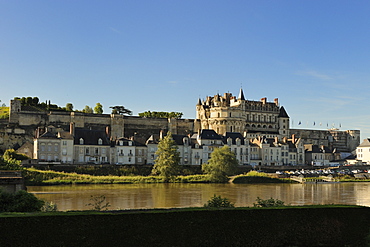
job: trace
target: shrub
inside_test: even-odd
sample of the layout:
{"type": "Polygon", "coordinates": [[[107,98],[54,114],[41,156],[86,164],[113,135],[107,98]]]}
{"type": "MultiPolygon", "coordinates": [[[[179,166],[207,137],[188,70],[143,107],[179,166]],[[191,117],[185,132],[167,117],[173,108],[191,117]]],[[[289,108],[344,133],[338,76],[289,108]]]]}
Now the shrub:
{"type": "Polygon", "coordinates": [[[269,199],[264,200],[258,197],[257,196],[256,203],[253,203],[254,207],[278,207],[285,206],[283,201],[277,199],[273,199],[272,197],[269,199]]]}
{"type": "Polygon", "coordinates": [[[41,209],[42,212],[56,212],[57,210],[57,205],[55,203],[51,202],[49,202],[45,201],[44,204],[41,209]]]}
{"type": "Polygon", "coordinates": [[[97,211],[108,210],[108,209],[110,206],[109,202],[106,202],[106,197],[103,195],[99,196],[95,196],[91,195],[90,198],[91,203],[86,204],[86,206],[91,206],[92,208],[92,210],[97,211]]]}
{"type": "Polygon", "coordinates": [[[209,199],[205,205],[204,203],[204,207],[215,208],[234,208],[234,204],[229,201],[230,200],[226,198],[222,198],[219,194],[219,196],[214,195],[210,200],[209,199]]]}
{"type": "Polygon", "coordinates": [[[23,190],[21,190],[15,193],[10,193],[2,191],[0,191],[0,212],[32,212],[41,211],[42,206],[44,205],[44,201],[39,199],[35,196],[34,195],[23,190]]]}

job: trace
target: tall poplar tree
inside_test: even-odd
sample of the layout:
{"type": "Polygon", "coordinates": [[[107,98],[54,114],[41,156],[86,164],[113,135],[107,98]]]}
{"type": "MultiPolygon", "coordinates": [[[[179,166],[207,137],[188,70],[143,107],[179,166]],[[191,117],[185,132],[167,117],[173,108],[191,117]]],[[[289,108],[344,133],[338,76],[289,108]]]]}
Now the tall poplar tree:
{"type": "Polygon", "coordinates": [[[168,132],[164,138],[159,141],[158,148],[156,152],[157,157],[154,165],[152,170],[152,174],[156,174],[162,176],[165,182],[169,182],[172,177],[176,176],[179,172],[180,154],[178,150],[177,146],[175,142],[172,138],[171,132],[168,132]]]}
{"type": "Polygon", "coordinates": [[[211,158],[209,159],[207,164],[202,164],[202,171],[209,175],[212,182],[224,182],[228,181],[228,175],[234,175],[238,164],[235,153],[232,152],[228,146],[224,146],[216,149],[211,153],[211,158]]]}

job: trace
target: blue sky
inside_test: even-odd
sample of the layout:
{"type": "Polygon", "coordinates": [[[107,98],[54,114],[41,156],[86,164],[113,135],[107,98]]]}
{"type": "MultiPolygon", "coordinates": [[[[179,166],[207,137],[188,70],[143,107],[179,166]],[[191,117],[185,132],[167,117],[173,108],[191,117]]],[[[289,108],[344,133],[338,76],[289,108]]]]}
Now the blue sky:
{"type": "Polygon", "coordinates": [[[270,102],[276,97],[287,111],[295,128],[325,129],[327,125],[347,129],[361,129],[362,138],[370,137],[370,116],[367,110],[370,87],[370,1],[326,1],[306,0],[277,1],[157,0],[108,1],[38,1],[0,0],[0,100],[8,105],[9,100],[15,97],[37,96],[42,101],[50,100],[54,103],[62,106],[72,102],[75,108],[81,110],[87,105],[94,107],[97,102],[103,104],[105,113],[110,113],[109,106],[123,105],[137,114],[144,111],[182,111],[185,118],[195,118],[195,105],[198,99],[218,93],[231,92],[236,95],[242,85],[246,99],[257,100],[266,96],[270,102]]]}

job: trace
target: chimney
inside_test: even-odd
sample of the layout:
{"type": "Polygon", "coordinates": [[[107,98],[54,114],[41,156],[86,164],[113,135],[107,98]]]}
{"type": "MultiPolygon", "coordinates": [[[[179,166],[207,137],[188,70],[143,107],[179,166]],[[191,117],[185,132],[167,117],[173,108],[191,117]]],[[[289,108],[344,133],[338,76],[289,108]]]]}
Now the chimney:
{"type": "Polygon", "coordinates": [[[108,137],[109,139],[110,135],[110,126],[106,126],[105,130],[106,134],[108,137]]]}
{"type": "Polygon", "coordinates": [[[286,143],[287,143],[287,137],[283,137],[283,142],[286,143]]]}
{"type": "Polygon", "coordinates": [[[75,123],[74,122],[70,122],[70,133],[73,137],[75,133],[75,123]]]}
{"type": "Polygon", "coordinates": [[[264,104],[266,104],[267,100],[267,98],[265,97],[263,98],[261,98],[261,102],[264,104]]]}
{"type": "Polygon", "coordinates": [[[292,137],[292,142],[294,145],[296,141],[295,138],[295,134],[293,134],[292,137]]]}
{"type": "Polygon", "coordinates": [[[275,105],[278,106],[279,106],[279,102],[278,98],[275,98],[274,101],[275,105]]]}

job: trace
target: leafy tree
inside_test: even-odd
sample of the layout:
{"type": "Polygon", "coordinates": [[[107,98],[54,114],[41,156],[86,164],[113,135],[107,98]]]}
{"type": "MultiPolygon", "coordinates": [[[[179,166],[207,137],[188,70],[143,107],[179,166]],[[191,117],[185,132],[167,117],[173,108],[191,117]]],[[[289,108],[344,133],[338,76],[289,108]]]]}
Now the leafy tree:
{"type": "Polygon", "coordinates": [[[86,105],[84,109],[83,108],[82,112],[87,113],[93,113],[93,109],[90,107],[86,105]]]}
{"type": "Polygon", "coordinates": [[[102,107],[101,103],[96,103],[96,106],[94,108],[94,113],[98,114],[102,114],[103,112],[103,105],[102,107]]]}
{"type": "Polygon", "coordinates": [[[6,161],[13,160],[26,160],[31,158],[27,156],[27,155],[16,152],[14,149],[10,149],[6,150],[3,156],[4,160],[8,160],[6,161]]]}
{"type": "Polygon", "coordinates": [[[160,112],[152,111],[154,112],[149,111],[147,111],[145,112],[137,114],[141,117],[154,118],[174,118],[178,119],[182,117],[183,113],[179,112],[160,112]]]}
{"type": "Polygon", "coordinates": [[[228,175],[234,175],[236,169],[238,165],[238,162],[236,158],[235,153],[232,152],[228,146],[224,146],[220,148],[217,148],[211,153],[211,157],[207,164],[202,164],[202,171],[209,175],[212,182],[224,182],[228,181],[228,175]]]}
{"type": "Polygon", "coordinates": [[[73,111],[73,107],[74,107],[72,103],[67,103],[65,108],[66,110],[67,111],[72,112],[73,111]]]}
{"type": "Polygon", "coordinates": [[[204,203],[204,207],[217,208],[234,208],[234,204],[229,201],[230,200],[226,198],[222,198],[219,194],[219,196],[214,195],[210,200],[209,199],[205,205],[204,203]]]}
{"type": "Polygon", "coordinates": [[[132,115],[132,111],[128,109],[127,109],[123,106],[113,106],[109,107],[112,108],[112,114],[116,114],[127,115],[125,114],[129,115],[132,115]]]}
{"type": "Polygon", "coordinates": [[[152,171],[153,174],[157,174],[163,177],[165,182],[167,182],[173,177],[177,175],[179,171],[180,154],[177,147],[175,142],[172,138],[171,132],[168,132],[166,136],[159,142],[157,151],[156,152],[157,157],[154,165],[152,171]]]}

